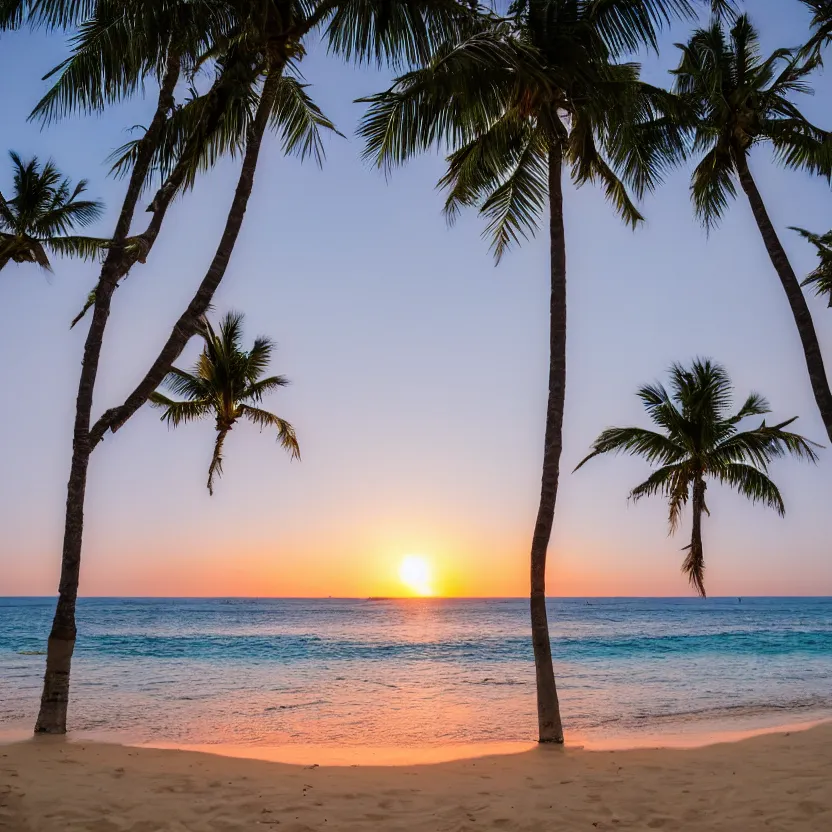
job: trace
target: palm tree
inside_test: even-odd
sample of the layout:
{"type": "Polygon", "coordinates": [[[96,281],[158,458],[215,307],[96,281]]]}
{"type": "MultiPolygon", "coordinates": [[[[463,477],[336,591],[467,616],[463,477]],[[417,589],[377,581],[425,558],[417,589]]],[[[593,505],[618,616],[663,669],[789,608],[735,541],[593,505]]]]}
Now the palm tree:
{"type": "Polygon", "coordinates": [[[487,221],[486,232],[498,261],[510,246],[533,234],[548,207],[551,279],[548,393],[540,501],[531,543],[530,610],[536,670],[539,742],[563,743],[563,732],[552,661],[545,595],[545,568],[557,494],[566,380],[566,245],[563,212],[564,166],[575,184],[598,183],[624,222],[634,227],[643,220],[624,182],[639,196],[659,182],[667,158],[679,151],[674,135],[658,117],[671,96],[640,82],[638,65],[620,62],[620,56],[646,43],[655,47],[658,27],[672,14],[690,11],[689,3],[657,0],[613,0],[592,4],[577,0],[517,0],[508,19],[492,18],[470,29],[464,38],[444,43],[425,67],[399,77],[387,91],[372,97],[359,131],[367,143],[366,155],[387,169],[437,142],[449,151],[447,172],[440,183],[447,193],[445,212],[451,222],[464,206],[475,206],[487,221]]]}
{"type": "Polygon", "coordinates": [[[18,263],[35,263],[49,271],[53,270],[48,253],[64,256],[75,256],[89,259],[99,255],[106,240],[69,234],[76,227],[87,227],[101,216],[103,205],[100,201],[80,199],[87,187],[87,180],[82,180],[73,188],[69,179],[62,176],[52,160],[42,165],[35,156],[25,163],[17,153],[9,151],[14,173],[13,184],[13,196],[7,197],[0,192],[0,271],[11,261],[18,263]]]}
{"type": "Polygon", "coordinates": [[[245,418],[262,428],[276,428],[278,441],[294,458],[301,458],[294,429],[287,421],[257,406],[266,394],[289,383],[283,375],[264,377],[275,347],[273,342],[262,336],[255,339],[252,349],[246,352],[242,347],[242,314],[230,312],[222,320],[217,334],[206,319],[201,334],[206,344],[192,373],[173,367],[162,383],[174,394],[184,396],[185,401],[175,401],[160,392],[152,394],[149,400],[152,406],[164,408],[162,419],[172,427],[211,416],[215,418],[217,435],[208,474],[207,487],[212,496],[214,477],[222,475],[222,450],[228,433],[239,419],[245,418]]]}
{"type": "Polygon", "coordinates": [[[803,60],[787,49],[778,49],[765,59],[760,56],[757,34],[746,15],[738,17],[728,36],[719,22],[695,32],[687,45],[677,44],[683,55],[679,66],[675,71],[677,92],[686,108],[681,125],[687,130],[693,151],[702,157],[693,174],[691,190],[697,216],[709,230],[717,224],[735,193],[737,178],[746,195],[772,263],[780,279],[798,330],[814,395],[828,434],[832,441],[832,396],[811,314],[797,278],[772,223],[748,164],[751,149],[769,142],[780,162],[787,167],[829,175],[832,144],[830,134],[810,123],[790,100],[790,94],[810,91],[805,78],[817,67],[818,57],[803,60]]]}
{"type": "Polygon", "coordinates": [[[123,206],[98,279],[90,295],[92,314],[86,340],[77,397],[58,602],[49,639],[41,707],[35,729],[36,733],[65,733],[71,664],[76,637],[75,609],[79,579],[87,476],[90,456],[108,431],[117,431],[152,395],[199,326],[231,259],[251,193],[264,135],[270,127],[279,134],[284,152],[321,158],[320,130],[334,128],[310,99],[294,70],[305,55],[305,42],[323,37],[331,51],[351,61],[389,62],[395,65],[426,59],[433,42],[453,31],[471,12],[456,0],[312,0],[171,0],[163,3],[56,0],[0,0],[0,30],[25,24],[76,28],[71,56],[53,72],[57,81],[33,114],[47,121],[73,111],[99,111],[124,97],[142,91],[149,80],[159,84],[155,114],[138,141],[116,152],[116,172],[130,174],[123,206]],[[98,367],[114,291],[136,263],[145,261],[159,234],[171,202],[223,153],[241,156],[240,174],[216,251],[201,283],[143,378],[120,406],[111,408],[93,423],[91,411],[98,367]],[[174,95],[181,77],[188,79],[198,70],[212,71],[215,79],[208,90],[177,107],[174,95]],[[149,205],[149,221],[143,233],[129,235],[140,194],[156,174],[162,181],[149,205]]]}
{"type": "Polygon", "coordinates": [[[644,458],[655,469],[648,479],[630,492],[630,500],[660,494],[668,500],[670,534],[678,530],[683,509],[690,500],[692,511],[692,534],[682,569],[700,596],[705,597],[704,572],[705,566],[701,529],[702,513],[710,514],[705,502],[706,480],[713,480],[730,487],[753,502],[761,502],[784,516],[785,508],[780,491],[767,474],[771,461],[789,454],[814,462],[817,458],[814,443],[797,434],[784,430],[796,417],[773,426],[767,426],[765,420],[756,428],[740,431],[738,426],[744,419],[771,413],[768,402],[757,393],[751,393],[737,412],[731,412],[732,385],[725,369],[709,360],[696,359],[689,369],[675,363],[670,369],[670,393],[659,383],[640,388],[638,394],[652,422],[659,428],[659,432],[636,427],[610,428],[602,432],[593,445],[591,453],[576,466],[576,471],[592,458],[607,453],[626,453],[644,458]]]}
{"type": "Polygon", "coordinates": [[[822,235],[815,234],[804,229],[792,227],[815,247],[820,261],[818,265],[800,285],[805,286],[813,286],[819,296],[828,295],[828,306],[832,309],[832,231],[822,235]]]}

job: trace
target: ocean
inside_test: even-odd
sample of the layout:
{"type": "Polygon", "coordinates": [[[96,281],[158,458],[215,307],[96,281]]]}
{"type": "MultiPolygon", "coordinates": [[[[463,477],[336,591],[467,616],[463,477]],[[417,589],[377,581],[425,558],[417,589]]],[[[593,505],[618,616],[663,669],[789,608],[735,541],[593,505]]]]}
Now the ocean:
{"type": "MultiPolygon", "coordinates": [[[[87,599],[78,601],[78,637],[72,675],[70,729],[148,742],[191,744],[395,746],[535,740],[534,673],[525,599],[304,600],[300,599],[87,599]]],[[[565,726],[570,736],[594,740],[613,737],[639,738],[713,730],[749,729],[832,717],[832,598],[622,599],[550,599],[549,609],[552,646],[565,726]]],[[[0,598],[0,730],[32,726],[36,714],[54,600],[42,598],[0,598]]]]}

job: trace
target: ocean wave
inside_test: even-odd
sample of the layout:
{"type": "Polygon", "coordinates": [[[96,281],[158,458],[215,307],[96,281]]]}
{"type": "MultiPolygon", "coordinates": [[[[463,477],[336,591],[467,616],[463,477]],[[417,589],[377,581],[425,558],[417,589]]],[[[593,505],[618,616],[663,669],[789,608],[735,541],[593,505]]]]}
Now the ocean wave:
{"type": "MultiPolygon", "coordinates": [[[[399,661],[473,661],[487,663],[530,659],[532,653],[528,638],[493,636],[476,640],[386,641],[331,638],[318,636],[210,635],[88,635],[80,637],[75,650],[81,656],[139,657],[163,660],[184,659],[203,661],[277,662],[287,664],[309,661],[352,661],[383,662],[395,659],[399,661]]],[[[751,632],[721,632],[705,635],[684,634],[570,638],[552,637],[552,651],[555,658],[563,661],[641,659],[648,656],[663,657],[705,655],[709,654],[771,656],[778,655],[832,656],[832,632],[826,629],[796,631],[762,630],[751,632]]],[[[3,636],[0,640],[0,650],[10,649],[18,655],[39,655],[43,653],[3,636]]]]}

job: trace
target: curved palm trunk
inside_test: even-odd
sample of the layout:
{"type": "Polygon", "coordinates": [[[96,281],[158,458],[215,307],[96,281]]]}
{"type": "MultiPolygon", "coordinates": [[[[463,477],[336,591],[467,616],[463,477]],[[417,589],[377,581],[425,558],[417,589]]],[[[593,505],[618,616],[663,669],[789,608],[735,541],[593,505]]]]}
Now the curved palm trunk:
{"type": "Polygon", "coordinates": [[[145,376],[121,406],[105,412],[92,428],[91,435],[93,445],[98,443],[108,429],[116,431],[143,405],[157,388],[192,336],[198,331],[202,317],[209,308],[215,292],[224,276],[244,219],[252,189],[262,141],[270,118],[285,63],[280,63],[271,70],[266,77],[255,118],[248,131],[246,148],[236,190],[216,253],[203,279],[188,306],[176,323],[168,339],[145,376]]]}
{"type": "Polygon", "coordinates": [[[35,728],[36,733],[65,734],[71,663],[76,636],[75,612],[79,579],[87,472],[92,448],[89,431],[94,388],[112,296],[123,265],[124,247],[139,197],[150,166],[158,135],[169,110],[173,105],[173,92],[180,73],[179,57],[170,56],[161,86],[156,111],[142,141],[109,250],[101,271],[91,325],[86,338],[77,398],[73,437],[73,453],[67,491],[65,527],[58,601],[48,642],[45,674],[40,709],[35,728]]]}
{"type": "Polygon", "coordinates": [[[562,155],[560,147],[549,150],[550,259],[551,264],[549,388],[545,432],[540,503],[531,546],[531,584],[530,605],[533,649],[535,657],[539,743],[563,743],[563,732],[552,659],[546,607],[545,582],[547,552],[552,530],[557,493],[561,452],[566,376],[566,252],[563,216],[562,173],[562,155]]]}
{"type": "Polygon", "coordinates": [[[706,484],[700,475],[693,483],[692,508],[693,512],[691,542],[682,569],[688,576],[691,583],[702,598],[706,597],[706,592],[704,584],[704,555],[701,531],[701,524],[702,514],[706,511],[705,504],[705,496],[706,484]]]}
{"type": "MultiPolygon", "coordinates": [[[[113,427],[119,427],[142,405],[156,388],[199,324],[225,271],[242,224],[251,190],[260,147],[269,120],[283,66],[268,76],[262,92],[256,117],[249,131],[241,173],[220,243],[211,265],[188,309],[179,319],[168,341],[147,376],[122,407],[106,413],[90,428],[90,415],[95,378],[111,299],[119,275],[116,264],[109,280],[104,280],[104,268],[97,292],[92,323],[88,334],[77,403],[72,467],[68,489],[67,509],[60,593],[47,653],[47,665],[40,712],[35,729],[36,733],[65,733],[71,659],[76,636],[75,611],[79,575],[86,477],[90,454],[100,441],[117,413],[119,420],[113,427]],[[151,382],[150,389],[142,393],[151,382]]],[[[151,145],[146,164],[138,185],[123,236],[115,235],[111,253],[118,251],[116,240],[124,241],[152,155],[151,145]]],[[[156,209],[152,226],[153,240],[172,194],[167,193],[162,205],[156,209]]],[[[118,229],[120,229],[140,166],[137,159],[118,229]]],[[[156,115],[145,136],[147,142],[156,121],[156,115]]],[[[173,84],[170,88],[171,104],[173,84]]]]}
{"type": "Polygon", "coordinates": [[[826,373],[819,343],[808,305],[797,278],[769,217],[764,203],[749,169],[744,155],[740,155],[737,164],[740,182],[747,197],[772,263],[777,272],[786,295],[800,336],[813,393],[828,435],[832,442],[832,393],[826,373]]]}

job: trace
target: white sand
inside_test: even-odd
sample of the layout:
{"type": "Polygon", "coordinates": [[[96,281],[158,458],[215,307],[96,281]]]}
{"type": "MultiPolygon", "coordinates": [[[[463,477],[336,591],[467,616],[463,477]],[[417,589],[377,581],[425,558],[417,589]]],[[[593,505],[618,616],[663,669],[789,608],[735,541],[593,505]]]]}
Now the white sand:
{"type": "Polygon", "coordinates": [[[422,766],[297,766],[184,751],[149,749],[90,743],[68,743],[50,738],[0,747],[0,831],[21,832],[187,832],[274,829],[286,832],[317,830],[442,832],[446,830],[552,832],[563,830],[696,830],[832,832],[832,724],[800,732],[780,732],[737,742],[685,750],[588,751],[550,748],[422,766]]]}

